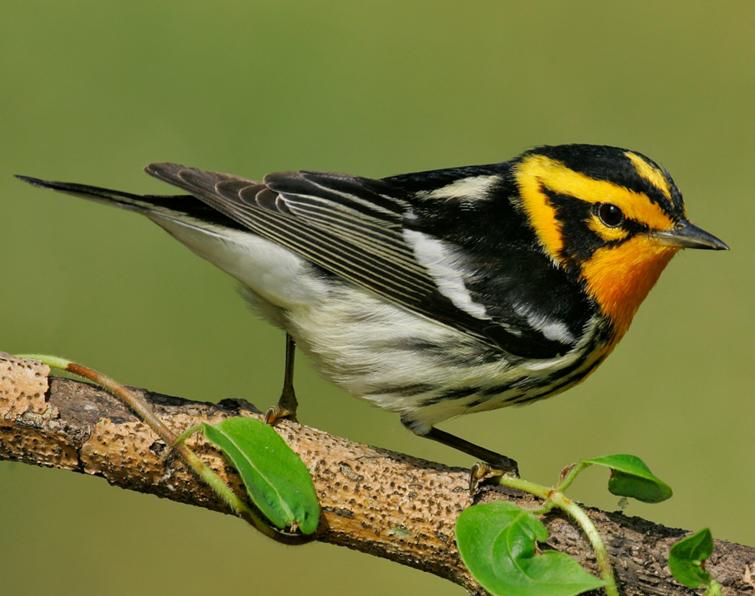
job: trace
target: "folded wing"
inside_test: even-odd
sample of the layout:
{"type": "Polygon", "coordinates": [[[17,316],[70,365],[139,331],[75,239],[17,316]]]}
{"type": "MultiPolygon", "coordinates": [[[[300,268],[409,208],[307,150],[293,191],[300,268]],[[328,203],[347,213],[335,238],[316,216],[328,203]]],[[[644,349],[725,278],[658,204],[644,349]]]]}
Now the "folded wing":
{"type": "Polygon", "coordinates": [[[440,269],[431,262],[418,260],[418,247],[428,249],[431,254],[442,246],[441,240],[422,236],[420,246],[416,233],[407,232],[406,222],[412,218],[412,195],[389,182],[341,175],[310,172],[277,173],[268,175],[262,183],[231,175],[205,171],[168,163],[155,163],[145,169],[153,176],[184,189],[221,213],[261,236],[287,248],[311,262],[336,275],[422,316],[461,331],[490,346],[518,356],[547,358],[565,352],[564,343],[543,338],[535,343],[529,334],[526,343],[522,341],[523,331],[512,327],[511,321],[497,321],[485,314],[485,309],[478,305],[465,303],[463,278],[453,278],[454,269],[440,269]]]}

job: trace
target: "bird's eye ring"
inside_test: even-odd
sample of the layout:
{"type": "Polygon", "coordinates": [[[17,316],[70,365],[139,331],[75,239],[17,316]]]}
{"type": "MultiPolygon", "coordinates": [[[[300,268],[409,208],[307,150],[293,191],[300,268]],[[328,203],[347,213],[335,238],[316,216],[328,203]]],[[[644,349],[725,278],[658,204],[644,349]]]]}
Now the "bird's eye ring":
{"type": "Polygon", "coordinates": [[[615,205],[608,203],[598,203],[596,206],[595,211],[603,224],[612,228],[620,226],[624,221],[624,215],[620,208],[615,205]]]}

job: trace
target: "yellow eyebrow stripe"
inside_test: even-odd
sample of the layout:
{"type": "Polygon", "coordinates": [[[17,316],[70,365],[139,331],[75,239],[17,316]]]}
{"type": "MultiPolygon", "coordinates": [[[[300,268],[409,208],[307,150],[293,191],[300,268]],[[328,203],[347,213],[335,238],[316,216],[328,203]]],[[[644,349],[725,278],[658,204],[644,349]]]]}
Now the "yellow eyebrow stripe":
{"type": "Polygon", "coordinates": [[[521,188],[527,191],[523,196],[525,203],[547,201],[547,196],[541,191],[540,184],[554,192],[570,196],[589,203],[611,203],[619,207],[627,217],[646,224],[655,229],[666,229],[672,226],[672,221],[657,204],[652,202],[644,193],[640,193],[606,180],[597,180],[569,168],[560,162],[541,155],[535,155],[525,160],[517,167],[516,176],[521,188]]]}
{"type": "Polygon", "coordinates": [[[660,170],[649,163],[643,158],[637,154],[626,150],[625,155],[632,163],[638,175],[658,189],[667,199],[671,200],[671,194],[669,186],[665,176],[660,170]]]}
{"type": "Polygon", "coordinates": [[[640,193],[606,180],[598,180],[566,167],[563,163],[542,155],[533,155],[524,159],[516,168],[514,173],[521,197],[522,205],[541,242],[555,262],[560,262],[563,243],[561,225],[543,187],[553,192],[566,195],[590,203],[611,203],[620,208],[627,217],[658,230],[668,230],[673,226],[673,222],[656,203],[652,202],[644,193],[640,193]]]}

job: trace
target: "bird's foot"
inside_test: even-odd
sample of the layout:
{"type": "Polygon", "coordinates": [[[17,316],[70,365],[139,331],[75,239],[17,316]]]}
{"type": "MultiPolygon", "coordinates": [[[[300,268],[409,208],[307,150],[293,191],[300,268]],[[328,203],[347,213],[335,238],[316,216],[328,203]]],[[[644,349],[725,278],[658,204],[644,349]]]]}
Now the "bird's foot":
{"type": "Polygon", "coordinates": [[[269,425],[273,426],[280,420],[284,419],[298,422],[296,415],[296,410],[292,411],[286,408],[280,406],[280,404],[277,404],[267,410],[264,417],[264,422],[269,425]]]}
{"type": "Polygon", "coordinates": [[[265,423],[272,426],[276,424],[279,420],[285,419],[298,422],[296,414],[298,403],[293,388],[284,388],[284,389],[277,404],[266,411],[264,418],[265,423]]]}
{"type": "Polygon", "coordinates": [[[470,470],[469,487],[470,495],[473,499],[481,484],[489,480],[500,478],[501,476],[508,475],[519,477],[518,463],[514,460],[505,456],[500,456],[501,459],[494,462],[481,461],[474,464],[470,470]]]}

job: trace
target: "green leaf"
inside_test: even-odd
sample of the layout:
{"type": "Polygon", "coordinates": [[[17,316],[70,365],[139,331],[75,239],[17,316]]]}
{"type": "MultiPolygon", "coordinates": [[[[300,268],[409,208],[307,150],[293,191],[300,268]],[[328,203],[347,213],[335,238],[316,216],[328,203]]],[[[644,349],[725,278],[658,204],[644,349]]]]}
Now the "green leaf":
{"type": "Polygon", "coordinates": [[[705,528],[676,542],[671,548],[669,554],[669,568],[675,579],[684,585],[691,588],[697,588],[709,585],[711,581],[711,576],[703,567],[704,562],[712,553],[714,545],[710,530],[705,528]]]}
{"type": "Polygon", "coordinates": [[[221,449],[239,473],[251,500],[277,528],[286,529],[297,526],[303,534],[314,534],[319,522],[320,508],[309,471],[299,457],[271,427],[255,419],[244,417],[232,417],[224,420],[216,425],[203,424],[203,431],[208,440],[221,449]]]}
{"type": "Polygon", "coordinates": [[[669,499],[672,495],[672,489],[664,482],[655,476],[641,459],[633,455],[623,454],[617,454],[584,460],[584,463],[608,467],[611,471],[608,488],[611,493],[620,496],[632,497],[643,502],[655,503],[669,499]]]}
{"type": "Polygon", "coordinates": [[[551,551],[536,555],[536,542],[547,541],[548,533],[544,525],[533,515],[512,504],[503,501],[472,506],[462,512],[456,522],[456,540],[462,560],[474,577],[483,587],[494,595],[503,594],[507,596],[526,596],[547,594],[551,596],[569,596],[600,588],[605,583],[586,571],[567,554],[551,551]]]}

